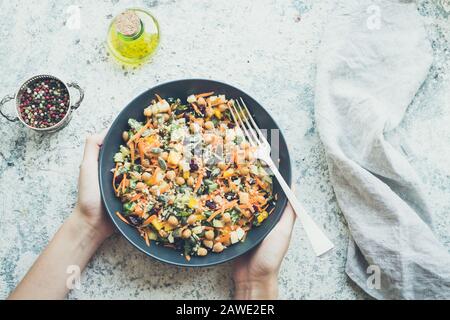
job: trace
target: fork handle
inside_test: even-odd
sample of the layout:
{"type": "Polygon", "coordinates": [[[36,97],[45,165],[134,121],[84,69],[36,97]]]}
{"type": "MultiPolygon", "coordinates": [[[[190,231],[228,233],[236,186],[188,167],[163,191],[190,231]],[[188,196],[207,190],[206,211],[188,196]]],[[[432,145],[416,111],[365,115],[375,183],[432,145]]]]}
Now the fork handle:
{"type": "Polygon", "coordinates": [[[301,203],[297,199],[294,193],[284,179],[278,170],[274,162],[272,160],[267,163],[269,166],[287,197],[289,201],[301,223],[305,231],[313,249],[316,255],[316,256],[320,256],[332,249],[334,246],[333,244],[305,210],[301,203]]]}

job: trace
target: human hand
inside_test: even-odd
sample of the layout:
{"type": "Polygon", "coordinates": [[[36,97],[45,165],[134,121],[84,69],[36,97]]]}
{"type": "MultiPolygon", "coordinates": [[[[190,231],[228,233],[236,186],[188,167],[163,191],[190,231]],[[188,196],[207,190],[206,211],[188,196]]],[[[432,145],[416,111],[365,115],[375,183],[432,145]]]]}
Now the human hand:
{"type": "Polygon", "coordinates": [[[291,206],[288,205],[279,222],[270,233],[256,249],[242,257],[238,258],[234,265],[234,271],[233,278],[235,285],[235,299],[276,299],[278,295],[278,273],[283,259],[288,249],[294,224],[296,217],[291,206]]]}
{"type": "Polygon", "coordinates": [[[95,135],[87,138],[79,179],[78,202],[72,215],[66,220],[24,278],[8,299],[63,299],[70,289],[67,284],[67,266],[78,266],[82,271],[102,242],[113,233],[114,229],[112,224],[103,212],[98,179],[98,156],[104,135],[95,135]]]}
{"type": "Polygon", "coordinates": [[[98,177],[98,159],[99,153],[105,134],[105,133],[89,136],[86,140],[84,155],[80,170],[78,189],[78,201],[75,210],[74,215],[80,218],[93,228],[100,238],[106,239],[114,232],[114,228],[110,220],[105,214],[103,208],[100,193],[98,177]]]}

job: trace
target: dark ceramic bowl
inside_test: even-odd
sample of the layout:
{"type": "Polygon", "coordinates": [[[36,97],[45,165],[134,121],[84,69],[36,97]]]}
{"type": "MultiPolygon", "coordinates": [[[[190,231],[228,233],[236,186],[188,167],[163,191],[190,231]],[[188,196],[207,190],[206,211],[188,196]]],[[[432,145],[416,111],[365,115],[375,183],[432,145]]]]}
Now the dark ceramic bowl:
{"type": "MultiPolygon", "coordinates": [[[[148,248],[143,238],[141,238],[136,229],[124,223],[116,216],[115,211],[122,212],[122,203],[115,196],[112,186],[112,176],[111,169],[115,167],[113,157],[122,141],[122,132],[128,129],[128,119],[133,118],[144,121],[143,110],[157,94],[165,98],[171,97],[175,98],[186,99],[189,95],[213,91],[217,94],[225,94],[227,98],[235,98],[242,97],[253,115],[260,128],[265,129],[279,129],[276,123],[265,109],[251,97],[242,91],[227,84],[215,81],[198,79],[188,79],[175,81],[159,85],[144,92],[125,107],[112,124],[105,138],[99,159],[99,178],[102,200],[109,215],[122,234],[137,248],[148,255],[160,261],[179,266],[199,267],[216,265],[236,258],[250,251],[265,238],[277,223],[285,208],[287,200],[278,183],[274,181],[274,194],[279,194],[274,211],[270,216],[261,226],[253,228],[248,234],[246,241],[231,246],[219,254],[210,253],[205,257],[193,257],[189,262],[182,256],[181,252],[152,243],[148,248]]],[[[280,171],[287,183],[291,184],[291,165],[287,146],[284,138],[280,131],[279,141],[280,171]]]]}

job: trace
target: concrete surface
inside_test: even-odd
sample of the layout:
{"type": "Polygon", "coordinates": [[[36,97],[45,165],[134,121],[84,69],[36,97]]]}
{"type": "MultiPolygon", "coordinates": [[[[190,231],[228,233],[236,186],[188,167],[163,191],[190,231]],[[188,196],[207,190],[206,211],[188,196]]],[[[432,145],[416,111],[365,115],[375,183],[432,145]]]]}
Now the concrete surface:
{"type": "MultiPolygon", "coordinates": [[[[287,299],[368,299],[344,274],[348,230],[337,205],[329,179],[323,150],[315,128],[313,115],[316,49],[320,43],[321,32],[327,20],[332,18],[334,1],[293,0],[227,1],[190,0],[104,1],[73,0],[55,1],[1,1],[0,20],[0,95],[12,94],[27,77],[41,73],[50,73],[69,81],[76,81],[86,89],[86,99],[69,125],[62,131],[50,136],[40,135],[0,118],[0,298],[6,298],[74,207],[77,193],[76,184],[85,136],[107,128],[119,111],[134,97],[147,88],[169,80],[198,77],[220,80],[239,87],[248,92],[270,111],[283,130],[290,147],[297,193],[311,214],[336,244],[335,252],[317,260],[310,250],[300,225],[296,226],[292,243],[280,274],[280,297],[287,299]],[[158,18],[162,32],[161,45],[152,62],[137,70],[124,70],[108,59],[104,45],[106,30],[113,16],[129,6],[146,7],[158,18]],[[69,17],[74,11],[72,6],[79,6],[81,17],[80,29],[75,28],[69,17]]],[[[418,94],[400,128],[393,132],[403,144],[407,144],[410,159],[423,179],[436,215],[436,231],[441,240],[450,248],[450,125],[450,48],[450,25],[448,16],[434,1],[419,1],[419,10],[426,24],[436,58],[428,79],[418,94]]],[[[182,298],[207,299],[230,298],[232,293],[231,264],[205,269],[183,269],[159,263],[138,252],[120,236],[116,235],[104,243],[83,274],[81,289],[70,293],[70,299],[163,299],[182,298]]]]}

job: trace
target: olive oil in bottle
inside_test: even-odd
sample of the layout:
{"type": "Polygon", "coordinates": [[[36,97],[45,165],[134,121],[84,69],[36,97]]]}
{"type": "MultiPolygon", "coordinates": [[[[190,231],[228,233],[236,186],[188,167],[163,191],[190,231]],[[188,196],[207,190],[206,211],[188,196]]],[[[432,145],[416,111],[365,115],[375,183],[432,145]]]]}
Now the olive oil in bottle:
{"type": "Polygon", "coordinates": [[[107,47],[111,55],[121,63],[125,65],[137,66],[147,61],[156,50],[159,43],[159,27],[155,18],[149,13],[141,9],[129,9],[118,15],[112,22],[109,28],[107,42],[107,47]]]}

